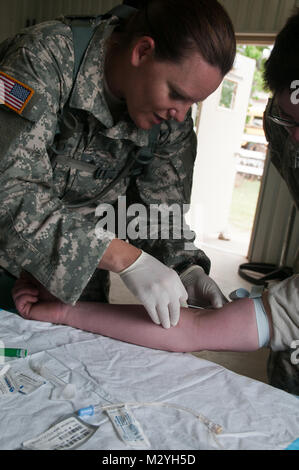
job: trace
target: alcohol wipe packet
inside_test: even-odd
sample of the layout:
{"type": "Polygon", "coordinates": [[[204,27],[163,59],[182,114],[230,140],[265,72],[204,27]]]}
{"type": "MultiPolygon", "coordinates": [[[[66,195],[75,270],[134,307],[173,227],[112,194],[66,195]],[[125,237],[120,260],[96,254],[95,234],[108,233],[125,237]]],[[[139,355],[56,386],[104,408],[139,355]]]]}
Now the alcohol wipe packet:
{"type": "Polygon", "coordinates": [[[18,383],[15,378],[11,373],[10,369],[10,365],[5,365],[0,371],[0,396],[15,393],[17,393],[19,388],[18,383]]]}
{"type": "Polygon", "coordinates": [[[27,370],[13,370],[9,364],[6,364],[0,371],[0,396],[15,393],[20,393],[26,395],[30,394],[42,385],[46,383],[45,381],[41,380],[34,374],[27,370]]]}

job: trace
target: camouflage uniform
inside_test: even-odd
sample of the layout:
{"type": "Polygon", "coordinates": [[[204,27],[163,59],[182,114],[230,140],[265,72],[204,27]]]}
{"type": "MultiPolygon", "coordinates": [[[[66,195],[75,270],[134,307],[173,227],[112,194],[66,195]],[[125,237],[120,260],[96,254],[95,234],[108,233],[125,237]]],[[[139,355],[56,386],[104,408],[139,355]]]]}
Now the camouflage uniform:
{"type": "MultiPolygon", "coordinates": [[[[264,127],[266,136],[269,143],[269,150],[271,160],[287,184],[291,194],[298,209],[299,209],[299,145],[292,142],[290,136],[284,127],[277,124],[266,118],[270,105],[270,101],[265,112],[264,127]]],[[[268,362],[268,374],[269,384],[293,394],[299,395],[299,365],[292,364],[291,357],[294,350],[290,348],[284,351],[271,351],[268,362]]],[[[279,115],[274,102],[273,107],[274,114],[279,115]]]]}
{"type": "MultiPolygon", "coordinates": [[[[128,201],[141,202],[147,207],[151,204],[189,204],[194,161],[196,156],[196,140],[190,113],[182,124],[171,121],[161,124],[155,157],[140,176],[122,178],[101,200],[82,207],[69,207],[70,203],[84,201],[94,197],[113,180],[131,158],[132,148],[148,146],[149,131],[137,128],[125,110],[115,123],[106,102],[103,81],[103,67],[105,56],[105,43],[119,21],[116,17],[97,20],[94,33],[73,86],[74,52],[72,32],[68,24],[60,21],[51,21],[26,29],[14,38],[6,40],[0,47],[0,77],[8,76],[35,91],[20,114],[4,105],[0,104],[0,176],[0,214],[1,224],[0,249],[0,265],[17,277],[22,269],[30,273],[54,295],[66,303],[75,303],[79,298],[89,300],[91,291],[94,300],[106,299],[109,286],[106,272],[98,272],[97,267],[105,251],[115,236],[113,232],[103,231],[100,237],[94,233],[96,224],[95,209],[98,203],[116,204],[119,195],[127,195],[128,201]],[[69,98],[70,112],[57,133],[60,113],[69,98]],[[71,157],[77,164],[77,168],[68,166],[61,157],[71,157]],[[103,295],[99,293],[99,281],[105,287],[103,295]],[[89,168],[98,169],[95,175],[89,168]]],[[[156,240],[133,240],[133,244],[140,247],[167,265],[179,271],[192,264],[199,264],[209,273],[210,262],[204,253],[193,245],[193,249],[185,250],[185,240],[163,239],[156,240]]]]}

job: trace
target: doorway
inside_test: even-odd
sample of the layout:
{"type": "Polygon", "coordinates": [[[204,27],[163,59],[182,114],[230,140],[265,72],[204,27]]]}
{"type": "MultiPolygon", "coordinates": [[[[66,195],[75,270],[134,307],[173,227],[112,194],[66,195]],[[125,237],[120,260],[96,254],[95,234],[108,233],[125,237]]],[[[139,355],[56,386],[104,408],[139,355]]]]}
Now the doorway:
{"type": "Polygon", "coordinates": [[[248,253],[267,152],[267,143],[263,129],[263,114],[269,97],[263,88],[263,66],[271,51],[272,45],[238,45],[238,52],[233,69],[225,78],[218,90],[203,103],[194,107],[193,112],[195,128],[198,138],[198,151],[194,174],[190,211],[187,220],[197,235],[198,243],[246,257],[248,253]]]}

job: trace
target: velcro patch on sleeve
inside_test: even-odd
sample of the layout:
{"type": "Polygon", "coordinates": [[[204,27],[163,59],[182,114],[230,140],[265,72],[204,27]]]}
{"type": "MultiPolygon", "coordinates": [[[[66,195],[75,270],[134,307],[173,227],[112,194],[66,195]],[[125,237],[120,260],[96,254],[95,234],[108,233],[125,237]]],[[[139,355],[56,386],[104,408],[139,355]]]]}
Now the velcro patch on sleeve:
{"type": "Polygon", "coordinates": [[[24,84],[3,72],[0,71],[0,103],[21,114],[24,109],[27,105],[34,94],[34,90],[28,86],[29,85],[24,84]]]}

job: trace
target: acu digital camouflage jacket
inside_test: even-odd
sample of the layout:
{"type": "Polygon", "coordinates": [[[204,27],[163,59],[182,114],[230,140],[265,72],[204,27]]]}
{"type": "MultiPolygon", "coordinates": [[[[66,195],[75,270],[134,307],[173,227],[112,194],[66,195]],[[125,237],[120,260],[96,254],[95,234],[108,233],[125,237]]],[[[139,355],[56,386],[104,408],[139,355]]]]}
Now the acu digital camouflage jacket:
{"type": "MultiPolygon", "coordinates": [[[[0,265],[17,277],[22,269],[29,272],[54,295],[66,303],[75,303],[92,276],[115,234],[105,231],[100,236],[95,234],[96,219],[95,208],[100,203],[115,204],[119,195],[127,195],[130,202],[139,202],[147,206],[151,204],[189,204],[196,147],[196,140],[190,115],[180,124],[173,121],[161,126],[155,157],[141,175],[120,180],[105,196],[103,200],[80,208],[68,207],[73,202],[84,201],[94,197],[114,179],[127,162],[133,147],[142,147],[148,144],[149,132],[136,127],[125,111],[118,122],[114,122],[105,99],[103,84],[103,67],[105,55],[105,43],[118,21],[115,16],[98,22],[73,86],[74,50],[71,27],[62,21],[50,21],[24,30],[14,38],[6,40],[0,47],[0,84],[13,85],[15,95],[19,101],[18,108],[14,101],[0,104],[0,265]],[[74,111],[58,130],[59,117],[69,98],[69,107],[74,111]],[[65,165],[62,157],[70,157],[79,163],[78,169],[65,165]],[[100,170],[95,173],[80,168],[80,162],[100,170]]],[[[191,264],[199,264],[209,273],[210,262],[203,252],[194,246],[186,250],[184,239],[134,240],[130,241],[167,265],[179,270],[191,264]]]]}

